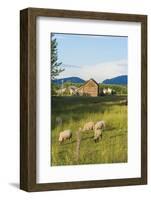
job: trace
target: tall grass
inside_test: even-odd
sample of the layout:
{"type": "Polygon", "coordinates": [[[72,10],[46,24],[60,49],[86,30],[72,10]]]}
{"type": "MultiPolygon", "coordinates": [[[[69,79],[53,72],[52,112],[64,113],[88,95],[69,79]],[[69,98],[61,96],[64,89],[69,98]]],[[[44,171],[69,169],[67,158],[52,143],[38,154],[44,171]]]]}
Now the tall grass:
{"type": "Polygon", "coordinates": [[[55,166],[60,165],[88,164],[108,163],[112,163],[127,162],[127,106],[122,103],[127,97],[125,96],[106,96],[104,97],[52,97],[52,116],[51,139],[51,165],[55,166]],[[80,152],[78,162],[76,158],[76,148],[77,140],[76,131],[81,127],[87,122],[92,121],[96,122],[102,120],[104,120],[106,124],[106,127],[103,131],[102,135],[102,139],[97,144],[93,140],[94,131],[81,132],[80,152]],[[73,132],[73,136],[71,141],[66,141],[60,145],[58,141],[59,132],[65,130],[70,128],[73,132]],[[58,126],[55,121],[55,120],[58,115],[62,118],[63,122],[62,126],[58,126]]]}

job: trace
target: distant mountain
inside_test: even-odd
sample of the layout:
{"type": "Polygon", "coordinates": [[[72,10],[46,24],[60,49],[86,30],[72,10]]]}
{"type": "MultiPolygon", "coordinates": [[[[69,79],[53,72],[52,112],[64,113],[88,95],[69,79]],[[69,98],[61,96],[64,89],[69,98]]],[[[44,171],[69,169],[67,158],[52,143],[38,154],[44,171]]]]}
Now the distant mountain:
{"type": "Polygon", "coordinates": [[[121,76],[116,77],[109,79],[107,79],[102,82],[104,84],[113,84],[126,85],[127,83],[127,78],[128,80],[127,75],[123,75],[121,76]]]}
{"type": "Polygon", "coordinates": [[[69,78],[65,78],[53,80],[53,83],[60,84],[62,83],[63,80],[63,83],[69,82],[74,83],[80,83],[81,84],[85,82],[84,80],[78,77],[67,77],[69,78]]]}

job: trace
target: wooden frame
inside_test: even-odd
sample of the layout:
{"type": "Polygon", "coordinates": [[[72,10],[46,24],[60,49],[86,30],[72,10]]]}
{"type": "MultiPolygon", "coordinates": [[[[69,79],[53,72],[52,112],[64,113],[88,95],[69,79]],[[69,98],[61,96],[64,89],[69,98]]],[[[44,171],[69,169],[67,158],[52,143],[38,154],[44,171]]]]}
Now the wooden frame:
{"type": "Polygon", "coordinates": [[[57,190],[69,189],[88,188],[93,188],[113,186],[136,185],[143,184],[147,184],[147,15],[120,14],[110,13],[80,11],[58,10],[48,9],[32,8],[28,8],[20,11],[20,17],[20,188],[26,191],[34,191],[57,190]],[[121,21],[136,22],[141,22],[141,178],[132,178],[113,180],[99,180],[71,182],[61,183],[51,183],[37,184],[36,181],[36,17],[39,16],[53,17],[72,18],[82,19],[101,20],[121,21]]]}

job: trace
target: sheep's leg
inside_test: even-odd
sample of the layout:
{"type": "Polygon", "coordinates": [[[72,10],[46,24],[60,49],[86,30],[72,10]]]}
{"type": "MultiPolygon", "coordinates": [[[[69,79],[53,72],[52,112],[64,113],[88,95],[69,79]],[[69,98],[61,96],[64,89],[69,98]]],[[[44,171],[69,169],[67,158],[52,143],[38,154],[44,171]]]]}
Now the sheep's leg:
{"type": "Polygon", "coordinates": [[[97,138],[94,139],[95,143],[97,142],[97,138]]]}

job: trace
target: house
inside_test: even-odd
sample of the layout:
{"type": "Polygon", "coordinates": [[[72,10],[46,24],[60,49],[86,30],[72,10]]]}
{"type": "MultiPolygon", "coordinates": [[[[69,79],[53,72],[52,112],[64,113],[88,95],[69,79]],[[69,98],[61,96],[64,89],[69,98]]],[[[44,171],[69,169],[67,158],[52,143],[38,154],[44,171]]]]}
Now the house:
{"type": "Polygon", "coordinates": [[[109,88],[104,88],[101,90],[101,94],[104,95],[111,95],[113,93],[113,89],[109,88]]]}
{"type": "Polygon", "coordinates": [[[99,84],[93,79],[89,79],[91,80],[86,81],[82,86],[77,89],[77,91],[78,95],[83,96],[92,96],[96,97],[94,96],[99,96],[99,84]]]}
{"type": "Polygon", "coordinates": [[[103,90],[103,94],[105,95],[109,92],[108,91],[105,87],[103,90]]]}
{"type": "Polygon", "coordinates": [[[66,88],[64,88],[56,90],[57,95],[59,96],[63,95],[66,91],[66,88]]]}
{"type": "Polygon", "coordinates": [[[75,86],[69,86],[68,88],[70,95],[76,95],[77,93],[77,89],[79,89],[75,86]]]}
{"type": "Polygon", "coordinates": [[[108,94],[112,94],[112,89],[110,88],[106,89],[108,90],[108,94]]]}

